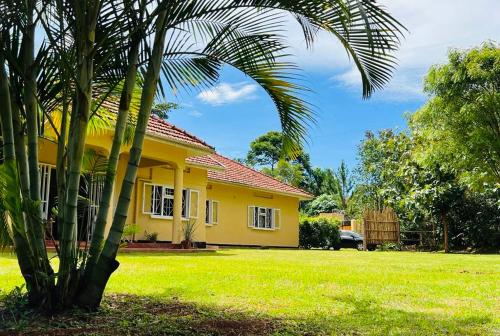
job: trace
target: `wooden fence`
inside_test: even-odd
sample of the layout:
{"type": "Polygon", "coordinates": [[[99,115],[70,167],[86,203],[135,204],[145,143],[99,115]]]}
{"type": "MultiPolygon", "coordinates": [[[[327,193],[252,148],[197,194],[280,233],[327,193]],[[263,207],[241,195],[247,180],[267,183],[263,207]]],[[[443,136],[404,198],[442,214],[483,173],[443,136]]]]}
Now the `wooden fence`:
{"type": "Polygon", "coordinates": [[[365,249],[369,246],[378,245],[388,243],[400,243],[400,227],[399,222],[395,213],[391,208],[385,208],[381,211],[373,210],[365,210],[363,218],[363,228],[362,233],[364,237],[364,243],[365,249]]]}

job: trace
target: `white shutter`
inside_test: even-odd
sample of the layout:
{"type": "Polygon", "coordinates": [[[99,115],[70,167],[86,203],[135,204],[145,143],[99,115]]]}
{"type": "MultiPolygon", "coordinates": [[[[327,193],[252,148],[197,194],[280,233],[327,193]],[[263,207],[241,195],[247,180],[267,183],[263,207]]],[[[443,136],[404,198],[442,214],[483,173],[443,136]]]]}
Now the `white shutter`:
{"type": "Polygon", "coordinates": [[[274,229],[280,229],[281,225],[281,222],[280,209],[273,209],[273,221],[274,229]]]}
{"type": "Polygon", "coordinates": [[[40,184],[40,194],[41,202],[40,206],[42,211],[42,219],[47,220],[49,215],[49,207],[48,209],[49,203],[50,184],[51,170],[51,166],[44,164],[39,164],[40,184]]]}
{"type": "Polygon", "coordinates": [[[144,183],[143,186],[143,196],[142,194],[143,200],[143,207],[142,212],[145,214],[153,214],[152,210],[154,202],[155,193],[153,193],[153,184],[149,183],[144,183]]]}
{"type": "Polygon", "coordinates": [[[218,201],[217,201],[211,201],[211,224],[218,224],[219,203],[218,201]]]}
{"type": "Polygon", "coordinates": [[[199,200],[199,191],[197,190],[190,189],[189,192],[189,204],[188,202],[189,208],[189,218],[198,218],[199,200]]]}
{"type": "Polygon", "coordinates": [[[255,218],[255,206],[249,206],[248,209],[248,227],[254,228],[255,218]]]}

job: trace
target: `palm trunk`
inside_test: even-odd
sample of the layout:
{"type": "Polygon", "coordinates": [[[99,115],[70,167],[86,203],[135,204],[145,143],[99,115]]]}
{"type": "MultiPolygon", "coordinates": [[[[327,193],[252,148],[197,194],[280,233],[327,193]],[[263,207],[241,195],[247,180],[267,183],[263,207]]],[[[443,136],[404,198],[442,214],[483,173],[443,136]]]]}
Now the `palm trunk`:
{"type": "Polygon", "coordinates": [[[71,305],[77,286],[78,280],[77,263],[78,259],[77,250],[77,208],[81,171],[88,126],[92,96],[93,60],[93,52],[95,37],[95,28],[99,6],[98,0],[90,3],[85,3],[85,8],[79,8],[80,3],[76,3],[77,19],[77,44],[78,66],[75,99],[71,115],[71,123],[70,130],[71,136],[68,146],[68,170],[63,220],[62,236],[60,240],[60,262],[58,284],[58,294],[61,306],[71,305]]]}
{"type": "Polygon", "coordinates": [[[148,123],[157,88],[157,84],[159,79],[165,44],[166,29],[165,24],[166,10],[159,11],[155,25],[156,29],[155,39],[152,54],[148,64],[141,99],[141,103],[134,135],[133,144],[130,151],[130,156],[121,189],[111,228],[98,261],[94,268],[93,272],[85,289],[81,294],[79,300],[80,305],[88,308],[95,309],[99,306],[105,287],[110,276],[117,268],[119,264],[116,257],[123,233],[123,229],[126,221],[131,197],[134,186],[141,157],[143,144],[148,123]]]}
{"type": "Polygon", "coordinates": [[[57,214],[58,222],[62,225],[58,225],[58,235],[59,237],[63,234],[61,228],[64,220],[64,215],[65,200],[66,178],[66,152],[67,130],[67,115],[68,111],[67,92],[64,93],[60,130],[57,146],[56,168],[56,172],[58,203],[58,210],[57,214]]]}
{"type": "Polygon", "coordinates": [[[22,217],[21,201],[20,194],[15,192],[19,189],[14,137],[10,92],[8,79],[4,64],[5,60],[0,56],[0,103],[2,107],[0,110],[0,118],[3,141],[4,159],[3,167],[7,176],[12,177],[7,187],[13,192],[3,196],[9,199],[5,202],[16,207],[9,210],[11,217],[12,237],[19,266],[26,283],[30,301],[33,305],[39,300],[41,291],[38,285],[38,270],[34,269],[33,256],[25,232],[24,221],[22,217]]]}
{"type": "MultiPolygon", "coordinates": [[[[33,204],[40,202],[40,182],[38,152],[38,112],[36,94],[36,71],[34,68],[34,48],[35,26],[33,23],[33,9],[36,4],[32,1],[28,1],[28,20],[26,29],[23,35],[23,47],[24,87],[23,94],[25,106],[26,116],[28,147],[28,158],[30,202],[33,204]]],[[[48,277],[53,274],[48,258],[45,243],[45,233],[44,226],[42,222],[42,215],[41,206],[31,208],[30,211],[36,211],[36,216],[30,216],[26,221],[28,228],[28,237],[34,253],[35,259],[43,273],[47,275],[47,283],[43,286],[47,288],[52,287],[52,280],[48,277]]]]}
{"type": "Polygon", "coordinates": [[[128,69],[123,89],[122,90],[119,109],[115,127],[112,147],[110,152],[104,185],[99,208],[91,240],[88,259],[85,271],[85,277],[88,277],[97,261],[99,257],[102,246],[106,224],[107,217],[111,203],[111,198],[113,190],[119,158],[120,151],[123,140],[129,114],[131,100],[136,81],[137,71],[137,65],[140,42],[140,37],[137,33],[131,43],[132,44],[128,60],[128,69]]]}
{"type": "Polygon", "coordinates": [[[29,170],[27,160],[24,129],[23,131],[21,121],[20,119],[19,102],[15,103],[13,102],[11,105],[13,121],[13,125],[15,148],[15,152],[16,158],[18,165],[18,170],[22,197],[29,198],[29,170]]]}

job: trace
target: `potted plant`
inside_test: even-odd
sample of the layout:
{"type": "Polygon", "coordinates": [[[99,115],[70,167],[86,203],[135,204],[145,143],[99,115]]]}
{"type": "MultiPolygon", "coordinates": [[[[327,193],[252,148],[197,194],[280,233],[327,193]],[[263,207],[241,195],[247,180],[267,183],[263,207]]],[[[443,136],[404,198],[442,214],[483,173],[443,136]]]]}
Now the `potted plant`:
{"type": "Polygon", "coordinates": [[[181,247],[184,249],[189,249],[193,248],[194,236],[194,234],[196,230],[197,225],[196,224],[196,219],[190,219],[184,223],[183,230],[183,239],[181,242],[181,247]]]}

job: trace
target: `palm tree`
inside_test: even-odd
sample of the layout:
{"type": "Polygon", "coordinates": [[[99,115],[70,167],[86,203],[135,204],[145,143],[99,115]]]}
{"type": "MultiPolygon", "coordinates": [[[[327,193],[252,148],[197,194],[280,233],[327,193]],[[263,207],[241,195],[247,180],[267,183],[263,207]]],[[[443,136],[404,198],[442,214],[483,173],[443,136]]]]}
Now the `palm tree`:
{"type": "Polygon", "coordinates": [[[4,215],[15,219],[0,226],[13,243],[27,284],[31,284],[34,274],[42,274],[45,282],[28,287],[28,292],[39,286],[31,304],[53,308],[55,304],[62,308],[75,303],[94,309],[99,306],[106,283],[119,264],[116,257],[125,222],[140,159],[147,125],[156,96],[187,90],[210,87],[218,81],[222,66],[234,67],[251,78],[267,92],[276,106],[282,125],[285,150],[292,152],[299,148],[312,117],[312,106],[300,97],[306,89],[301,83],[297,67],[289,61],[285,32],[289,19],[293,18],[301,27],[308,46],[313,44],[319,31],[326,31],[340,41],[361,73],[364,97],[368,97],[388,81],[395,66],[393,51],[398,48],[402,27],[391,15],[371,0],[194,0],[190,1],[176,0],[163,1],[145,0],[56,0],[32,1],[20,9],[15,0],[5,0],[0,6],[3,13],[8,13],[0,20],[0,104],[15,108],[2,110],[1,115],[6,170],[15,170],[21,181],[4,179],[15,189],[6,189],[15,197],[1,202],[4,215]],[[100,105],[116,96],[120,96],[113,145],[109,156],[102,203],[88,256],[81,259],[78,252],[76,211],[87,131],[92,118],[99,118],[100,105]],[[31,154],[38,151],[36,140],[40,119],[46,120],[58,137],[59,214],[62,225],[57,283],[48,262],[39,221],[23,236],[18,226],[38,201],[35,169],[38,165],[37,158],[31,154]],[[141,89],[141,94],[129,160],[109,234],[104,238],[104,231],[116,169],[119,146],[124,138],[124,130],[129,116],[131,99],[138,82],[141,89]],[[43,29],[46,44],[36,52],[30,45],[37,24],[43,29]],[[28,140],[28,164],[23,164],[24,143],[24,133],[28,140]],[[12,105],[13,84],[22,89],[12,105]],[[13,127],[20,119],[27,125],[26,130],[13,127]],[[57,110],[61,115],[59,126],[54,122],[53,113],[57,110]],[[17,48],[19,39],[31,48],[17,48]],[[43,118],[35,118],[33,113],[38,107],[43,118]],[[16,58],[16,51],[22,50],[26,57],[16,58]],[[35,68],[40,72],[36,77],[32,72],[35,68]],[[23,246],[30,247],[24,256],[23,246]],[[33,205],[19,208],[19,204],[33,205]]]}

